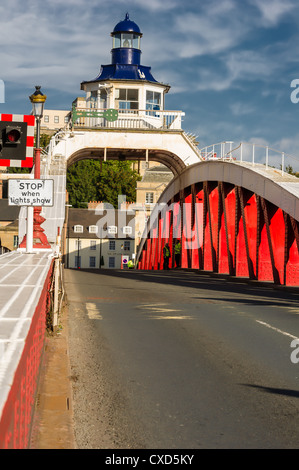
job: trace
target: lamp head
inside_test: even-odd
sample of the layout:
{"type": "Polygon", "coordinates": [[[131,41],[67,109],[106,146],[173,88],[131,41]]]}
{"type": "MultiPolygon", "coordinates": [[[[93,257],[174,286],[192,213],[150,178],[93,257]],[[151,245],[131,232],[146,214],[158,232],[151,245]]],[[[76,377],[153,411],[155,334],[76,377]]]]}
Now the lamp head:
{"type": "Polygon", "coordinates": [[[33,115],[37,118],[41,119],[43,115],[44,104],[46,100],[47,96],[42,93],[40,89],[41,89],[41,86],[35,86],[36,90],[35,91],[29,98],[32,104],[33,110],[33,115]]]}

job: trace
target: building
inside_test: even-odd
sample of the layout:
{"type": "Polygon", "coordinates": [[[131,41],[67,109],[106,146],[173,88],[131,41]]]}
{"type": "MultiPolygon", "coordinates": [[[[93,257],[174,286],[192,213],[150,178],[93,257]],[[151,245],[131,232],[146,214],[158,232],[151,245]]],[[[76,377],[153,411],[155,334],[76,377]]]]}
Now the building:
{"type": "Polygon", "coordinates": [[[120,269],[126,267],[129,260],[134,260],[134,236],[135,232],[134,221],[134,213],[129,213],[125,210],[121,210],[105,209],[105,205],[101,203],[95,202],[89,204],[89,209],[80,209],[70,208],[68,212],[67,229],[65,245],[65,267],[69,268],[120,269]]]}
{"type": "MultiPolygon", "coordinates": [[[[133,128],[137,127],[156,128],[161,126],[161,120],[167,119],[166,115],[162,115],[159,111],[164,110],[165,100],[165,95],[169,90],[171,86],[158,82],[152,75],[151,68],[140,64],[141,52],[141,40],[142,34],[137,24],[130,19],[127,13],[125,19],[117,24],[111,34],[112,38],[111,64],[102,66],[99,74],[95,79],[81,82],[81,89],[86,92],[86,107],[101,110],[112,108],[117,109],[119,114],[116,122],[108,124],[112,127],[130,127],[130,122],[133,128]]],[[[100,117],[98,125],[103,125],[100,117]]]]}
{"type": "Polygon", "coordinates": [[[55,133],[66,126],[70,122],[71,118],[71,114],[70,110],[51,110],[45,109],[43,115],[41,119],[41,134],[51,135],[55,133]]]}
{"type": "Polygon", "coordinates": [[[18,221],[20,208],[17,206],[8,206],[8,199],[0,199],[0,253],[8,251],[12,251],[18,248],[19,243],[18,230],[18,221]]]}

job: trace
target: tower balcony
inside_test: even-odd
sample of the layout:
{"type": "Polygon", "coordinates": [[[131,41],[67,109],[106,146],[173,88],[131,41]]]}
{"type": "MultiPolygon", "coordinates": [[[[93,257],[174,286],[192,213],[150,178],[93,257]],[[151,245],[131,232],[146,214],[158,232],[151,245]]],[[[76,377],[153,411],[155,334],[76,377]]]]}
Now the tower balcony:
{"type": "Polygon", "coordinates": [[[72,127],[74,130],[85,129],[83,130],[92,129],[92,130],[99,129],[128,129],[157,130],[169,131],[174,130],[181,130],[183,117],[185,113],[181,111],[162,110],[122,109],[117,110],[113,109],[87,108],[78,107],[74,106],[72,110],[72,127]]]}

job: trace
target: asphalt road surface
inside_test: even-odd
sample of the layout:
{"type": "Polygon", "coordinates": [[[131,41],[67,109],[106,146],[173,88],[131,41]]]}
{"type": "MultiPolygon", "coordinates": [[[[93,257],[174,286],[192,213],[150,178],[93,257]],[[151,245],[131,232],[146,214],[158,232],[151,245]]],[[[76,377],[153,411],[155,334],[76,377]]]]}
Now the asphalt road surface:
{"type": "Polygon", "coordinates": [[[75,432],[78,449],[203,449],[299,448],[299,344],[293,343],[299,336],[299,311],[298,292],[289,292],[242,282],[233,282],[191,272],[177,270],[167,271],[65,270],[65,283],[69,312],[69,343],[74,402],[75,432]]]}

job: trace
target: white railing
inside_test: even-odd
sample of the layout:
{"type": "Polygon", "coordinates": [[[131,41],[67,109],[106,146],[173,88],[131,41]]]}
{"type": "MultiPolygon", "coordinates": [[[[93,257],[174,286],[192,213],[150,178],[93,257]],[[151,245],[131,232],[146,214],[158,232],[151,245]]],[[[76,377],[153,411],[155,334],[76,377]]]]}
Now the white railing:
{"type": "Polygon", "coordinates": [[[237,145],[230,141],[223,141],[200,149],[200,153],[203,159],[211,161],[216,160],[246,162],[253,165],[257,164],[261,164],[265,165],[266,169],[271,168],[279,168],[282,173],[292,168],[297,171],[299,171],[299,158],[291,155],[285,152],[280,151],[264,145],[246,142],[241,142],[237,145]],[[294,163],[297,168],[293,168],[294,163]]]}
{"type": "Polygon", "coordinates": [[[118,117],[115,121],[111,121],[102,116],[109,109],[87,108],[77,108],[76,111],[83,113],[87,113],[94,112],[99,114],[99,117],[86,117],[82,116],[75,120],[74,124],[74,128],[98,128],[96,129],[106,128],[145,129],[143,130],[149,129],[174,130],[181,129],[182,117],[186,114],[181,111],[149,110],[131,109],[118,109],[118,117]]]}

